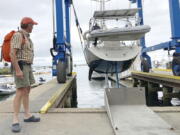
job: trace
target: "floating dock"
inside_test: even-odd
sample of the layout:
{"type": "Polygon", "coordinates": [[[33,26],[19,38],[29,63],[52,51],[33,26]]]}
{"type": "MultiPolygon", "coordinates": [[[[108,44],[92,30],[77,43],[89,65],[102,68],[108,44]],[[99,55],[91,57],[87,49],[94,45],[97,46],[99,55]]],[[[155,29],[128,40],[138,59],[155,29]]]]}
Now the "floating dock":
{"type": "MultiPolygon", "coordinates": [[[[38,123],[23,123],[23,109],[20,114],[22,130],[17,134],[24,135],[89,135],[115,135],[113,134],[122,135],[172,135],[176,135],[180,134],[180,111],[179,107],[147,107],[145,104],[145,99],[135,103],[136,99],[138,98],[136,94],[128,95],[132,92],[126,91],[119,91],[118,94],[113,92],[108,95],[106,91],[107,99],[109,103],[102,108],[76,108],[77,104],[76,81],[76,74],[69,78],[65,84],[58,84],[55,79],[45,84],[32,89],[30,100],[31,111],[36,115],[40,115],[42,121],[38,123]],[[113,94],[115,94],[117,100],[113,101],[112,98],[113,94]],[[109,105],[110,111],[110,115],[107,108],[109,105]],[[124,96],[128,97],[126,101],[124,96]],[[125,101],[120,104],[119,100],[120,101],[125,101]],[[111,109],[116,109],[112,111],[111,109]],[[113,122],[115,124],[113,127],[113,122]],[[118,106],[115,104],[118,103],[118,106]]],[[[13,96],[7,100],[0,103],[0,135],[14,135],[11,131],[12,114],[13,114],[12,106],[13,96]]],[[[143,93],[138,96],[142,97],[143,93]]]]}

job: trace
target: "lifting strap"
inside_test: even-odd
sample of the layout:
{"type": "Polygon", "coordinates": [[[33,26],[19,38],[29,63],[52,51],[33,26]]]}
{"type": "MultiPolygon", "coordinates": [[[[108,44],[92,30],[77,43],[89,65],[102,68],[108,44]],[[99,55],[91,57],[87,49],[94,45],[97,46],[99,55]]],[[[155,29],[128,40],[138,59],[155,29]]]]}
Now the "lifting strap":
{"type": "MultiPolygon", "coordinates": [[[[83,35],[83,32],[80,26],[80,24],[78,18],[77,13],[75,9],[75,7],[72,1],[72,5],[75,17],[75,22],[77,27],[80,40],[81,44],[82,45],[83,45],[83,39],[82,41],[83,37],[82,39],[83,35]]],[[[84,46],[82,46],[82,47],[83,47],[84,46]]]]}

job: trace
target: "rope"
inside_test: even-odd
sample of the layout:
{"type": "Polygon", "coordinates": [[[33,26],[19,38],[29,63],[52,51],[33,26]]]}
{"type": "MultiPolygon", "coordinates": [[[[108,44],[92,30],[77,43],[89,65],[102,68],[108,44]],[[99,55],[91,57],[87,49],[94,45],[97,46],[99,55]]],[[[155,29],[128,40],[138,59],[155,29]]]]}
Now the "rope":
{"type": "Polygon", "coordinates": [[[83,39],[82,41],[83,37],[82,39],[83,36],[83,32],[80,26],[80,25],[77,14],[75,8],[75,7],[72,1],[72,5],[75,17],[75,22],[77,27],[79,38],[81,43],[82,51],[83,49],[83,39]]]}

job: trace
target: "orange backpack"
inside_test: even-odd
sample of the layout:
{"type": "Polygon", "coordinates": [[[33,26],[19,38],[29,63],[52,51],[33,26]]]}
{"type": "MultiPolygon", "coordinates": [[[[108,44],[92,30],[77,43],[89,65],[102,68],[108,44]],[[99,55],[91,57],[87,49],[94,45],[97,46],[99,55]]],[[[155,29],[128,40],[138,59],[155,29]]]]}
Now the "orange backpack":
{"type": "MultiPolygon", "coordinates": [[[[1,51],[2,59],[6,61],[7,62],[11,62],[10,53],[11,46],[10,43],[13,36],[16,32],[17,31],[12,30],[14,31],[12,31],[5,36],[2,47],[1,51]]],[[[25,39],[24,36],[23,34],[23,39],[25,39]]],[[[24,42],[23,40],[23,42],[22,45],[24,42]]]]}

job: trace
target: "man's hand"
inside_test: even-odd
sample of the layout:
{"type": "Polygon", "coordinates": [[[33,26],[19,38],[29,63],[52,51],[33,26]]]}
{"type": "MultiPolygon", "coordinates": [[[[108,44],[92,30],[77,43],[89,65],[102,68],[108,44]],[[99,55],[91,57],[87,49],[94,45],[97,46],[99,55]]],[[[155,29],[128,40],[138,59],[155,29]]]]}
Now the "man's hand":
{"type": "Polygon", "coordinates": [[[25,78],[23,77],[23,73],[20,69],[19,71],[16,71],[16,76],[21,79],[25,78]]]}

